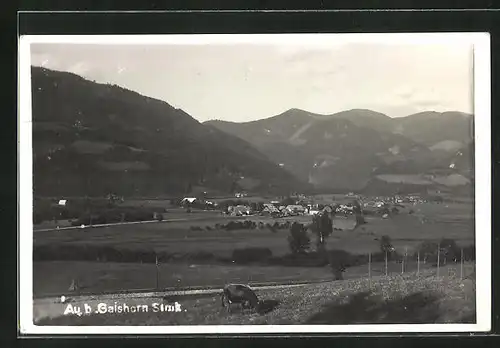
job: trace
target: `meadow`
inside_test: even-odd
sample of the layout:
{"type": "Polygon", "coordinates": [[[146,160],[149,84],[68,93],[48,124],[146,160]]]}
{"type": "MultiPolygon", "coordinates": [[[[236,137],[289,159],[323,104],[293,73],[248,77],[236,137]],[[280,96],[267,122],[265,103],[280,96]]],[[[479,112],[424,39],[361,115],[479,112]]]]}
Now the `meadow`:
{"type": "MultiPolygon", "coordinates": [[[[215,229],[215,225],[226,223],[230,220],[246,220],[261,221],[265,223],[290,220],[306,223],[311,222],[311,217],[305,216],[277,219],[266,218],[257,216],[245,218],[224,217],[214,212],[186,214],[181,212],[172,215],[174,219],[191,219],[186,221],[164,222],[144,224],[112,226],[89,229],[81,229],[58,231],[35,232],[33,236],[35,245],[58,243],[97,245],[110,245],[133,249],[173,250],[177,252],[193,252],[204,250],[225,256],[236,248],[249,247],[269,247],[275,256],[289,252],[286,240],[289,230],[279,230],[274,233],[268,229],[242,230],[229,231],[215,229]],[[203,228],[210,226],[210,230],[193,231],[189,228],[194,226],[203,228]]],[[[389,236],[396,248],[413,248],[424,240],[438,240],[444,237],[454,239],[460,244],[472,243],[474,239],[474,221],[472,217],[472,207],[468,204],[442,204],[426,203],[410,207],[415,211],[411,214],[404,210],[386,219],[366,216],[367,223],[354,230],[354,218],[336,217],[333,226],[343,231],[336,230],[328,239],[327,246],[356,253],[365,253],[377,251],[379,247],[378,239],[384,235],[389,236]]]]}
{"type": "MultiPolygon", "coordinates": [[[[288,229],[272,231],[266,228],[262,229],[225,230],[215,229],[215,225],[238,219],[216,215],[190,214],[192,220],[106,227],[99,228],[38,232],[33,233],[34,246],[52,245],[69,246],[110,246],[118,249],[163,251],[175,254],[193,254],[201,252],[209,252],[219,257],[230,258],[235,249],[254,247],[270,249],[273,256],[282,256],[289,253],[287,238],[289,233],[288,229]],[[191,230],[196,225],[200,230],[191,230]]],[[[474,244],[474,222],[472,218],[472,206],[471,202],[443,204],[429,203],[408,206],[389,218],[366,216],[367,223],[355,229],[353,218],[337,217],[333,221],[337,230],[327,239],[327,248],[347,251],[354,254],[366,254],[380,251],[380,239],[384,234],[390,237],[394,246],[399,253],[407,251],[410,256],[423,241],[436,241],[448,237],[463,246],[474,244]]],[[[156,264],[97,262],[76,260],[48,260],[34,262],[34,295],[66,292],[73,279],[79,279],[84,291],[104,291],[152,288],[156,286],[156,264]]],[[[319,280],[332,279],[331,271],[326,267],[282,267],[269,265],[207,264],[187,261],[182,263],[162,263],[159,267],[160,271],[159,288],[220,285],[226,282],[270,282],[319,280]]],[[[345,278],[358,277],[368,273],[367,267],[354,267],[347,270],[345,278]]],[[[310,222],[312,217],[303,216],[290,218],[304,223],[310,222]]],[[[373,263],[373,275],[380,274],[383,265],[373,263]]],[[[257,221],[270,222],[275,220],[256,216],[245,218],[257,221]]],[[[399,271],[401,264],[390,263],[390,273],[399,271]]],[[[310,235],[312,247],[316,239],[310,235]]]]}

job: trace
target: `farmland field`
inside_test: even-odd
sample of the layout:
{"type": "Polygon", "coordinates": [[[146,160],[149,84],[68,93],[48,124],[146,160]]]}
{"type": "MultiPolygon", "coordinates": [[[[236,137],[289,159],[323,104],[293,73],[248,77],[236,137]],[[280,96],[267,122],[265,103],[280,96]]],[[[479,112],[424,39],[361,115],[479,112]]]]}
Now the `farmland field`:
{"type": "MultiPolygon", "coordinates": [[[[207,214],[206,220],[202,214],[190,214],[200,220],[115,226],[81,230],[34,232],[34,246],[57,244],[64,245],[110,246],[132,250],[150,250],[183,253],[209,252],[221,257],[230,257],[234,249],[252,247],[270,248],[274,257],[290,253],[287,241],[288,230],[278,230],[273,233],[269,229],[221,230],[213,229],[216,223],[226,223],[233,218],[207,214]],[[190,230],[190,226],[200,226],[203,230],[190,230]]],[[[380,251],[380,236],[389,235],[395,248],[401,253],[406,249],[411,256],[422,241],[452,238],[460,245],[474,244],[474,226],[472,204],[459,203],[441,204],[426,203],[407,207],[397,214],[385,219],[367,216],[367,223],[353,230],[353,218],[335,217],[334,226],[343,230],[337,230],[327,239],[327,248],[344,250],[357,255],[380,251]],[[409,209],[414,210],[413,214],[408,213],[409,209]]],[[[66,292],[73,278],[81,278],[87,291],[99,291],[136,288],[150,288],[155,286],[155,264],[89,262],[85,261],[35,261],[34,266],[34,292],[39,293],[66,292]]],[[[218,285],[228,281],[250,282],[255,281],[311,280],[326,279],[330,276],[328,268],[224,265],[161,264],[160,268],[161,274],[160,287],[218,285]]],[[[347,269],[346,278],[368,271],[364,267],[359,271],[347,269]]],[[[250,220],[270,222],[275,220],[258,216],[246,218],[250,220]]],[[[312,220],[309,216],[290,218],[305,223],[312,220]]],[[[312,244],[315,236],[310,235],[312,244]]]]}
{"type": "MultiPolygon", "coordinates": [[[[48,261],[34,263],[34,296],[41,296],[54,295],[69,293],[68,289],[74,279],[80,287],[80,293],[94,293],[140,289],[156,289],[156,264],[70,261],[48,261]]],[[[274,282],[281,283],[293,282],[322,281],[332,280],[332,274],[328,267],[295,267],[228,265],[163,264],[158,266],[158,288],[161,289],[222,286],[228,283],[246,283],[250,284],[274,282]]],[[[369,274],[368,267],[365,265],[348,268],[344,275],[344,279],[367,278],[369,274]]],[[[385,275],[385,263],[371,263],[371,275],[375,277],[385,275]]],[[[401,264],[396,262],[388,262],[388,275],[396,275],[401,273],[401,264]]],[[[413,257],[405,266],[405,272],[415,272],[417,268],[417,262],[413,257]]],[[[421,263],[419,267],[420,271],[435,269],[433,265],[421,263]]],[[[447,266],[456,275],[461,273],[458,265],[447,266]]],[[[467,274],[471,272],[473,265],[466,265],[462,271],[467,274]]],[[[439,270],[444,276],[449,270],[439,270]]]]}
{"type": "MultiPolygon", "coordinates": [[[[205,214],[190,214],[194,221],[185,221],[162,223],[113,226],[84,230],[52,231],[34,233],[34,245],[40,245],[51,243],[73,243],[93,245],[112,245],[127,248],[133,248],[161,250],[174,250],[178,252],[188,252],[202,250],[223,254],[242,247],[269,247],[275,256],[288,252],[288,246],[286,242],[287,230],[278,230],[275,234],[267,229],[259,230],[213,230],[192,231],[188,229],[192,226],[203,227],[226,223],[230,220],[245,220],[245,218],[230,218],[214,215],[210,212],[205,220],[205,214]]],[[[378,250],[379,243],[376,238],[387,234],[393,241],[395,247],[412,247],[424,240],[438,240],[444,237],[456,239],[458,243],[468,244],[474,241],[474,222],[472,218],[472,206],[467,204],[427,204],[413,206],[414,214],[402,212],[387,219],[376,217],[366,217],[367,223],[353,231],[354,223],[353,218],[336,217],[333,225],[344,230],[335,232],[327,241],[330,247],[356,253],[365,253],[378,250]]],[[[311,217],[301,216],[287,219],[273,219],[258,217],[246,218],[250,220],[267,222],[293,220],[305,223],[311,221],[311,217]]]]}
{"type": "MultiPolygon", "coordinates": [[[[90,292],[94,293],[138,289],[156,289],[156,264],[124,263],[85,262],[74,261],[70,262],[53,261],[51,262],[37,262],[34,266],[34,282],[35,296],[41,295],[67,293],[73,279],[77,279],[82,292],[90,292]]],[[[332,280],[331,272],[326,268],[286,267],[267,266],[215,265],[165,264],[159,264],[159,288],[177,288],[215,286],[222,286],[228,282],[247,283],[263,283],[271,281],[279,282],[298,281],[311,281],[332,280]]]]}

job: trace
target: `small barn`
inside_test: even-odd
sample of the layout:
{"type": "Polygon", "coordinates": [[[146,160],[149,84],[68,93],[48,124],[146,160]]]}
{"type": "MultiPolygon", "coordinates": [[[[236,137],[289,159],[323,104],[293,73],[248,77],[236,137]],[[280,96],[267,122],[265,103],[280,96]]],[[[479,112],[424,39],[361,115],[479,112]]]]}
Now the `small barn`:
{"type": "Polygon", "coordinates": [[[233,216],[237,216],[250,215],[250,207],[243,205],[238,205],[236,206],[232,206],[228,208],[229,213],[233,216]]]}
{"type": "Polygon", "coordinates": [[[304,213],[306,209],[304,206],[300,205],[288,205],[286,208],[286,210],[290,213],[304,213]]]}
{"type": "Polygon", "coordinates": [[[62,199],[58,201],[58,206],[66,206],[67,202],[67,201],[66,199],[62,199]]]}
{"type": "Polygon", "coordinates": [[[272,214],[273,213],[279,213],[279,209],[277,208],[272,204],[264,204],[264,209],[261,211],[264,213],[272,214]]]}
{"type": "Polygon", "coordinates": [[[191,205],[195,203],[197,203],[197,198],[193,197],[186,197],[181,200],[180,205],[185,206],[191,205]]]}

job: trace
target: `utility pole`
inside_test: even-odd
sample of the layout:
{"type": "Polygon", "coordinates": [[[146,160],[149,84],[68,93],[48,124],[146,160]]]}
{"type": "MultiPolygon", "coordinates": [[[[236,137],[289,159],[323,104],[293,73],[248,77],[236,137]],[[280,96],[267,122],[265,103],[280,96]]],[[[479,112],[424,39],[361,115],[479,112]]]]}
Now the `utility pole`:
{"type": "Polygon", "coordinates": [[[369,282],[369,287],[371,290],[371,252],[369,252],[368,264],[368,268],[369,282]]]}
{"type": "Polygon", "coordinates": [[[420,252],[418,249],[417,254],[417,275],[419,275],[420,261],[420,252]]]}
{"type": "Polygon", "coordinates": [[[155,255],[156,274],[156,289],[159,290],[159,266],[158,257],[159,256],[155,255]]]}
{"type": "Polygon", "coordinates": [[[436,274],[438,278],[439,276],[440,260],[440,243],[438,243],[437,254],[437,272],[436,274]]]}
{"type": "Polygon", "coordinates": [[[403,258],[401,262],[401,273],[402,275],[405,271],[405,267],[406,257],[407,249],[405,246],[405,255],[404,253],[403,258]]]}
{"type": "Polygon", "coordinates": [[[463,248],[461,248],[461,252],[460,265],[460,280],[464,279],[463,278],[463,268],[464,264],[463,255],[463,248]]]}

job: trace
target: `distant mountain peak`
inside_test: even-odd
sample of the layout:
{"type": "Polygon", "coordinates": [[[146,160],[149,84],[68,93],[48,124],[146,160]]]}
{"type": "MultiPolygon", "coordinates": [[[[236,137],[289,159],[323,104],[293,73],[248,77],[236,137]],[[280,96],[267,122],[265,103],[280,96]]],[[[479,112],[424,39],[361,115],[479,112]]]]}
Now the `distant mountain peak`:
{"type": "Polygon", "coordinates": [[[351,116],[354,117],[375,117],[388,119],[392,118],[385,114],[369,109],[358,108],[356,109],[352,109],[339,112],[329,115],[332,117],[345,117],[347,118],[351,116]]]}
{"type": "Polygon", "coordinates": [[[316,116],[323,116],[325,115],[315,113],[301,109],[297,108],[292,108],[276,116],[291,115],[296,115],[303,116],[301,115],[313,117],[316,116]]]}

